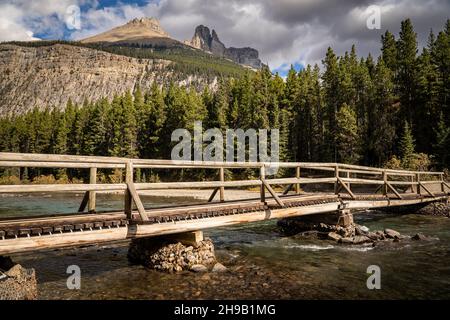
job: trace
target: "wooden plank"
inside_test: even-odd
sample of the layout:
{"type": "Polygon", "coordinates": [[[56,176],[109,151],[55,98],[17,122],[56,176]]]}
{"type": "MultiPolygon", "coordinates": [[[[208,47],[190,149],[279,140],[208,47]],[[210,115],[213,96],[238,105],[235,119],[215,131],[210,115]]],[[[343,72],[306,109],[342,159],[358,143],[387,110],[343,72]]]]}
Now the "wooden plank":
{"type": "Polygon", "coordinates": [[[278,196],[272,188],[267,182],[266,180],[262,178],[261,180],[262,180],[264,186],[269,192],[275,200],[279,206],[284,207],[285,207],[285,205],[284,203],[278,196]]]}
{"type": "Polygon", "coordinates": [[[0,167],[16,167],[39,168],[77,168],[82,169],[94,167],[103,168],[125,168],[125,164],[119,164],[107,163],[85,162],[53,162],[31,161],[0,161],[0,167]]]}
{"type": "Polygon", "coordinates": [[[265,168],[264,166],[260,168],[260,180],[261,184],[260,189],[260,197],[261,203],[266,203],[265,190],[265,188],[263,182],[265,178],[265,168]]]}
{"type": "Polygon", "coordinates": [[[124,213],[113,213],[111,214],[94,214],[72,215],[63,216],[59,217],[45,218],[34,219],[32,218],[12,220],[8,220],[0,221],[0,229],[4,230],[12,228],[35,228],[47,226],[53,226],[72,225],[78,223],[86,223],[98,221],[116,220],[125,219],[126,217],[124,213]]]}
{"type": "Polygon", "coordinates": [[[215,196],[219,190],[219,188],[217,187],[215,188],[214,189],[211,195],[208,200],[208,202],[212,202],[215,196]]]}
{"type": "Polygon", "coordinates": [[[448,188],[450,191],[450,186],[447,182],[443,181],[442,180],[442,184],[448,188]]]}
{"type": "MultiPolygon", "coordinates": [[[[296,167],[296,178],[299,179],[301,178],[301,173],[300,169],[301,169],[300,167],[296,167]]],[[[295,186],[295,190],[296,194],[299,194],[300,192],[300,185],[298,182],[295,186]]]]}
{"type": "MultiPolygon", "coordinates": [[[[96,195],[95,191],[89,191],[88,211],[91,212],[95,212],[96,208],[96,195]]],[[[94,185],[97,181],[97,168],[93,167],[91,168],[90,169],[90,179],[89,183],[94,185]]]]}
{"type": "Polygon", "coordinates": [[[287,195],[292,188],[293,186],[293,184],[289,184],[285,190],[283,191],[283,195],[287,195]]]}
{"type": "Polygon", "coordinates": [[[117,191],[126,190],[127,188],[126,184],[62,184],[29,184],[25,185],[0,185],[0,193],[24,193],[47,192],[70,192],[93,191],[117,191]]]}
{"type": "Polygon", "coordinates": [[[137,208],[142,221],[148,221],[148,217],[145,211],[144,207],[136,190],[133,182],[127,182],[128,188],[129,193],[130,193],[133,200],[137,208]]]}
{"type": "Polygon", "coordinates": [[[84,212],[85,209],[88,203],[89,199],[89,193],[87,190],[84,194],[82,201],[78,210],[78,212],[84,212]]]}
{"type": "MultiPolygon", "coordinates": [[[[384,169],[362,166],[332,163],[316,163],[300,162],[284,163],[240,162],[186,161],[182,161],[151,159],[133,159],[113,157],[87,156],[60,155],[42,154],[12,153],[2,152],[0,155],[0,161],[19,161],[52,162],[87,162],[94,163],[117,164],[125,165],[128,161],[132,160],[137,168],[143,165],[158,165],[171,167],[178,166],[180,167],[184,165],[194,166],[200,168],[246,168],[258,168],[264,165],[271,167],[273,166],[280,167],[295,167],[299,166],[303,168],[313,167],[324,168],[334,167],[338,165],[343,169],[351,169],[376,172],[380,172],[384,169]]],[[[394,175],[399,174],[415,174],[419,171],[413,171],[386,169],[389,173],[394,175]]],[[[422,172],[431,175],[439,175],[443,172],[422,172]]]]}
{"type": "Polygon", "coordinates": [[[419,181],[420,188],[421,186],[430,196],[435,197],[435,196],[423,183],[419,181]]]}
{"type": "Polygon", "coordinates": [[[386,182],[386,186],[392,191],[393,191],[396,196],[400,199],[402,199],[402,197],[394,187],[388,182],[386,182]]]}
{"type": "Polygon", "coordinates": [[[353,199],[357,198],[355,196],[348,186],[344,183],[340,177],[337,177],[337,180],[340,184],[347,192],[351,197],[353,199]]]}
{"type": "Polygon", "coordinates": [[[127,162],[126,169],[126,174],[125,178],[127,186],[127,190],[125,191],[124,200],[124,211],[130,221],[132,218],[132,197],[130,191],[129,185],[130,183],[134,183],[133,174],[133,166],[131,162],[127,162]]]}
{"type": "MultiPolygon", "coordinates": [[[[224,169],[222,166],[219,170],[219,177],[221,182],[224,182],[225,180],[224,173],[224,169]]],[[[220,188],[220,200],[221,202],[225,201],[224,194],[224,188],[222,185],[220,188]]]]}

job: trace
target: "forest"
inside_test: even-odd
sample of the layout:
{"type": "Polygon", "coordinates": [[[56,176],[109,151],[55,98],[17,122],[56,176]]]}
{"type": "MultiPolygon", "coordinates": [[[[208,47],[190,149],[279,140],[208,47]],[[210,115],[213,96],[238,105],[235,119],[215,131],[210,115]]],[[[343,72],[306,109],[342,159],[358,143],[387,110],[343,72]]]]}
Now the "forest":
{"type": "MultiPolygon", "coordinates": [[[[194,88],[179,87],[173,84],[163,87],[155,85],[145,91],[138,88],[131,92],[77,105],[69,101],[64,111],[50,107],[36,109],[26,114],[0,119],[0,151],[17,152],[132,157],[170,159],[171,147],[176,143],[170,141],[172,130],[179,128],[192,129],[195,120],[203,121],[203,128],[280,129],[280,161],[338,162],[409,169],[445,169],[450,167],[450,19],[437,34],[430,30],[427,46],[420,50],[411,20],[402,21],[398,37],[387,30],[381,38],[381,51],[376,56],[358,57],[356,45],[339,57],[330,47],[322,62],[322,70],[318,65],[308,66],[297,72],[292,67],[285,79],[265,68],[257,72],[248,71],[238,77],[221,77],[215,90],[206,89],[197,93],[194,88]]],[[[21,179],[32,179],[43,172],[29,171],[22,174],[21,179]]],[[[54,172],[56,179],[67,172],[54,172]]]]}

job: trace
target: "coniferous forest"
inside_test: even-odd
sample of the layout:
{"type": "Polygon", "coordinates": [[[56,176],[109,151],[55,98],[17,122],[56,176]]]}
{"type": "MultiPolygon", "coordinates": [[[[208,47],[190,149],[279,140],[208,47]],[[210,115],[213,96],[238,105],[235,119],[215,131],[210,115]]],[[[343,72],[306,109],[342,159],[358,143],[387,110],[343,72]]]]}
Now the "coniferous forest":
{"type": "MultiPolygon", "coordinates": [[[[373,56],[359,57],[355,45],[340,57],[329,47],[322,62],[323,67],[309,65],[297,72],[292,67],[285,79],[271,73],[268,67],[257,72],[248,71],[240,77],[222,77],[216,90],[197,92],[193,89],[171,85],[160,87],[156,85],[145,91],[138,88],[133,92],[75,105],[70,100],[63,111],[47,106],[22,115],[0,119],[0,151],[16,152],[133,157],[170,159],[172,130],[179,128],[192,129],[195,120],[201,120],[204,128],[280,129],[280,161],[296,161],[337,162],[410,169],[450,169],[450,19],[439,33],[430,32],[427,47],[418,49],[417,36],[410,20],[404,20],[398,38],[387,30],[381,38],[381,51],[373,56]]],[[[25,178],[31,179],[39,173],[30,171],[25,178]]]]}

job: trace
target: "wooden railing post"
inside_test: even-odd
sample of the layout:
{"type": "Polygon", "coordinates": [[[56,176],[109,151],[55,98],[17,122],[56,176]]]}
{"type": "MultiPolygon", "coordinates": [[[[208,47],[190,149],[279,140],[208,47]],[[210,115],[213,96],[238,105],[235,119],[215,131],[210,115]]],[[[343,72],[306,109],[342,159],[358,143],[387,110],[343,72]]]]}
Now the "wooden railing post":
{"type": "MultiPolygon", "coordinates": [[[[96,192],[94,191],[89,191],[88,211],[91,212],[95,212],[96,210],[96,192]]],[[[90,167],[90,178],[89,183],[92,184],[96,184],[97,181],[96,176],[97,178],[97,169],[96,167],[92,167],[91,169],[90,167]]]]}
{"type": "Polygon", "coordinates": [[[383,183],[384,181],[383,188],[383,195],[387,196],[387,191],[388,187],[387,184],[388,176],[386,170],[383,170],[382,175],[383,183]]]}
{"type": "Polygon", "coordinates": [[[415,178],[416,178],[416,182],[417,194],[420,195],[421,193],[420,178],[420,174],[418,173],[416,173],[415,178]]]}
{"type": "MultiPolygon", "coordinates": [[[[296,178],[299,179],[300,179],[300,174],[301,174],[299,165],[297,168],[296,166],[296,178]]],[[[298,182],[295,186],[296,195],[297,194],[301,193],[300,192],[300,185],[298,182]]]]}
{"type": "Polygon", "coordinates": [[[339,190],[339,179],[338,181],[339,175],[339,168],[337,164],[335,167],[335,177],[336,179],[334,187],[334,193],[337,194],[338,194],[339,190]]]}
{"type": "Polygon", "coordinates": [[[442,172],[440,175],[441,184],[440,182],[441,186],[441,192],[444,193],[445,193],[445,188],[444,179],[444,175],[442,172]]]}
{"type": "Polygon", "coordinates": [[[265,181],[265,167],[263,164],[260,168],[260,172],[261,188],[260,187],[261,202],[264,203],[266,202],[265,197],[265,186],[263,182],[264,179],[265,181]]]}
{"type": "MultiPolygon", "coordinates": [[[[225,181],[224,174],[224,169],[222,166],[219,170],[220,181],[223,182],[225,181]]],[[[224,196],[224,188],[222,185],[219,190],[220,192],[220,201],[223,202],[225,201],[224,196]]]]}
{"type": "MultiPolygon", "coordinates": [[[[128,189],[125,192],[124,203],[124,207],[125,215],[126,213],[128,219],[132,220],[132,197],[130,192],[128,189]]],[[[126,170],[125,181],[128,185],[128,183],[133,183],[133,166],[131,161],[130,161],[126,163],[126,170]]]]}

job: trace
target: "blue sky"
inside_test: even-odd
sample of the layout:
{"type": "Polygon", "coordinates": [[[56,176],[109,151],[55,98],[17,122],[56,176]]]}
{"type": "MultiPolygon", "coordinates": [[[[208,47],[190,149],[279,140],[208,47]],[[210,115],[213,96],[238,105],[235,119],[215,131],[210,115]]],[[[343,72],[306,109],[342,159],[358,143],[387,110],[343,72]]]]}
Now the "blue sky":
{"type": "Polygon", "coordinates": [[[229,47],[253,47],[259,51],[261,60],[282,75],[286,74],[292,64],[296,70],[307,64],[320,64],[326,52],[327,47],[331,46],[337,54],[342,54],[356,44],[358,55],[365,56],[370,52],[376,58],[380,50],[380,37],[388,29],[397,35],[402,19],[411,18],[418,36],[419,46],[425,46],[430,28],[436,31],[442,30],[450,11],[450,1],[446,0],[279,0],[88,0],[0,0],[0,41],[42,39],[65,39],[76,40],[88,37],[121,25],[134,18],[147,17],[155,17],[159,19],[163,28],[174,38],[181,41],[191,38],[197,25],[203,24],[215,30],[224,44],[229,47]],[[81,9],[81,29],[72,31],[66,27],[67,9],[74,4],[81,9]],[[367,29],[367,20],[371,13],[369,9],[373,5],[379,6],[381,23],[380,29],[367,29]]]}

